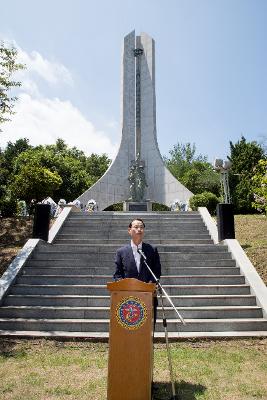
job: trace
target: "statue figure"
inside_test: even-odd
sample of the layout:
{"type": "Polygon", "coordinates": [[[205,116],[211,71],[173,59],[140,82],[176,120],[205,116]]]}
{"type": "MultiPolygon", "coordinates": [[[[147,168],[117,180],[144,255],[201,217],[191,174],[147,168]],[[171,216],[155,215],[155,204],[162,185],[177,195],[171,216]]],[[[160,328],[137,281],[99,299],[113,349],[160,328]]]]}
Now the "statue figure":
{"type": "Polygon", "coordinates": [[[140,166],[137,166],[137,196],[138,200],[136,201],[142,201],[144,200],[144,196],[145,188],[146,187],[148,186],[146,180],[145,175],[144,168],[142,165],[138,165],[140,166]]]}
{"type": "Polygon", "coordinates": [[[130,168],[129,176],[128,179],[130,183],[130,200],[134,201],[138,201],[136,199],[137,196],[136,191],[137,182],[136,177],[136,166],[134,165],[133,164],[130,168]]]}
{"type": "Polygon", "coordinates": [[[128,179],[130,183],[130,199],[135,202],[140,202],[144,200],[144,197],[145,187],[148,187],[145,176],[144,167],[141,162],[140,159],[140,154],[138,154],[136,159],[132,166],[131,165],[128,179]]]}

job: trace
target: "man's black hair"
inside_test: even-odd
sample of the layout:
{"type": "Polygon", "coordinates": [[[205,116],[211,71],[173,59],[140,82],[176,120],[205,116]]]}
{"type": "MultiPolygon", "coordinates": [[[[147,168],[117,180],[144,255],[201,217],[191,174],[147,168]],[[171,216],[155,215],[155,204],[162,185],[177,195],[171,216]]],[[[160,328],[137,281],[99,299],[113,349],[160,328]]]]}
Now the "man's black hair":
{"type": "Polygon", "coordinates": [[[134,221],[138,221],[142,222],[144,228],[145,228],[145,224],[143,220],[139,218],[134,218],[129,224],[129,228],[133,227],[132,226],[132,222],[134,221]]]}

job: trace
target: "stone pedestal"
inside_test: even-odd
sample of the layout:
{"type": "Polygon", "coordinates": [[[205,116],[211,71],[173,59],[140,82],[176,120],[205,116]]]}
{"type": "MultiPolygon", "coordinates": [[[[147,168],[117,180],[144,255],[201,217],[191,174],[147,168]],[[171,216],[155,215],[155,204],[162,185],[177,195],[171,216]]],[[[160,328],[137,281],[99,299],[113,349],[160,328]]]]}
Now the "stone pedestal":
{"type": "Polygon", "coordinates": [[[131,211],[129,212],[136,211],[152,211],[152,202],[148,200],[148,201],[141,202],[137,202],[127,201],[123,202],[123,211],[131,211]]]}

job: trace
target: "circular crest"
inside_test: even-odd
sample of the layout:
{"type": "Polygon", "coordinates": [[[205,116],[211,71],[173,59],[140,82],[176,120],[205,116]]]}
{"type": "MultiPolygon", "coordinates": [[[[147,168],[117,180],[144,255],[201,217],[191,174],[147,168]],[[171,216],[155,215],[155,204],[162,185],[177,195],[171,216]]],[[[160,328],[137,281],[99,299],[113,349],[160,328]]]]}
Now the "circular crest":
{"type": "Polygon", "coordinates": [[[130,296],[123,299],[118,305],[116,311],[116,317],[119,324],[125,328],[130,330],[134,330],[139,328],[143,325],[147,318],[147,310],[145,304],[137,297],[130,296]]]}

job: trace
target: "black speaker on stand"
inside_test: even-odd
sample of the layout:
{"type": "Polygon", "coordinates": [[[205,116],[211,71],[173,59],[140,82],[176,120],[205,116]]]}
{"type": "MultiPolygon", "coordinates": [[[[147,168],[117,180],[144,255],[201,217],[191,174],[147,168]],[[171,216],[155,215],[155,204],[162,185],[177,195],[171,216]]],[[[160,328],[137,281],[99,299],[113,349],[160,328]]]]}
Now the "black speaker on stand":
{"type": "Polygon", "coordinates": [[[217,218],[218,236],[218,240],[221,241],[225,239],[235,239],[234,215],[233,210],[233,205],[231,204],[223,203],[219,203],[216,210],[217,212],[217,218]]]}
{"type": "Polygon", "coordinates": [[[50,222],[50,210],[51,206],[48,204],[36,204],[35,207],[33,226],[33,230],[32,237],[41,239],[45,241],[48,241],[49,228],[50,222]]]}

